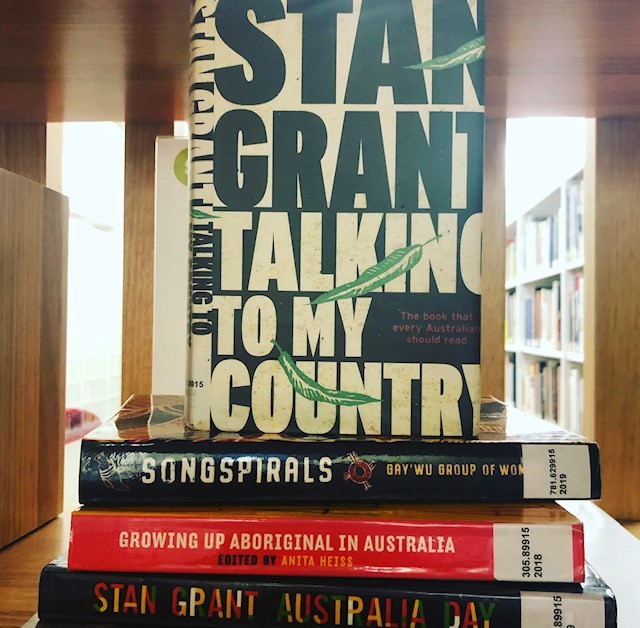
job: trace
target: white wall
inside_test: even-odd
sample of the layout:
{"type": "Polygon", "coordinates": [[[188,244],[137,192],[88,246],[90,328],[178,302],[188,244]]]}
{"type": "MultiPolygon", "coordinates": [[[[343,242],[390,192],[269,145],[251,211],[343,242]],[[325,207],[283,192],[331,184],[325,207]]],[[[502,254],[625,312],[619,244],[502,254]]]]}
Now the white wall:
{"type": "Polygon", "coordinates": [[[518,118],[507,120],[506,149],[506,223],[510,224],[517,216],[543,198],[563,181],[583,168],[585,159],[586,120],[582,118],[518,118]]]}
{"type": "Polygon", "coordinates": [[[67,378],[66,407],[78,407],[92,411],[103,419],[109,418],[120,406],[121,384],[124,172],[124,125],[110,122],[95,123],[64,123],[62,129],[61,189],[70,201],[68,284],[67,378]]]}

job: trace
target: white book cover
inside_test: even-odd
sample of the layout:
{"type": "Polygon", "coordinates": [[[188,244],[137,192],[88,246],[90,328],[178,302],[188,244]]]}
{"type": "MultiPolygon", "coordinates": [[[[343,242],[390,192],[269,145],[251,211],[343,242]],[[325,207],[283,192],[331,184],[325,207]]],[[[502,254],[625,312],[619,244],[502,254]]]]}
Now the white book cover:
{"type": "Polygon", "coordinates": [[[152,394],[183,394],[186,374],[186,354],[188,275],[188,230],[189,226],[187,174],[187,160],[188,142],[186,138],[160,137],[156,140],[154,289],[152,394]]]}

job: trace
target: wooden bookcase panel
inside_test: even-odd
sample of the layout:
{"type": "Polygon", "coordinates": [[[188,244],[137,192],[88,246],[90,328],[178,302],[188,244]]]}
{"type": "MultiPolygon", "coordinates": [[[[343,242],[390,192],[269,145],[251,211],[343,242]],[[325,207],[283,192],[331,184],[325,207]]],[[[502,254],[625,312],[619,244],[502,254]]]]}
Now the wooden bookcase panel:
{"type": "Polygon", "coordinates": [[[485,137],[485,162],[483,216],[483,258],[481,328],[481,367],[482,395],[504,398],[503,340],[504,336],[503,320],[505,295],[503,288],[505,272],[504,252],[501,244],[505,238],[505,160],[506,120],[486,120],[485,137]]]}
{"type": "Polygon", "coordinates": [[[143,124],[127,123],[125,127],[125,188],[124,211],[124,267],[123,290],[122,376],[122,401],[131,395],[151,390],[151,381],[153,330],[153,279],[154,257],[155,191],[155,146],[156,136],[173,135],[173,122],[143,124]]]}
{"type": "Polygon", "coordinates": [[[617,519],[640,520],[640,369],[640,213],[640,119],[602,119],[595,122],[594,156],[594,207],[593,237],[589,242],[595,262],[587,278],[587,286],[591,286],[587,299],[590,314],[585,359],[585,386],[591,396],[587,404],[593,403],[593,436],[600,445],[602,461],[603,497],[601,506],[617,519]]]}
{"type": "Polygon", "coordinates": [[[4,468],[0,478],[0,548],[56,516],[62,510],[65,360],[66,346],[66,276],[68,209],[66,198],[14,173],[0,171],[0,353],[0,397],[3,407],[0,423],[0,459],[4,468]]]}

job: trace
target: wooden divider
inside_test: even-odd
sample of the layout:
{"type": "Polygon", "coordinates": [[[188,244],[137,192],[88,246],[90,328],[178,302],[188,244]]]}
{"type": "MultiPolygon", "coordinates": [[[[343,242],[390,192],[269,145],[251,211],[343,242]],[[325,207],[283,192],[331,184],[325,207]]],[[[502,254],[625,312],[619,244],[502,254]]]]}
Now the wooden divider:
{"type": "Polygon", "coordinates": [[[68,206],[66,198],[34,182],[10,172],[0,170],[0,313],[0,399],[3,405],[0,423],[0,548],[56,516],[62,509],[66,317],[66,277],[68,206]]]}
{"type": "Polygon", "coordinates": [[[125,188],[124,211],[124,267],[122,357],[122,400],[135,393],[150,393],[151,386],[153,315],[154,223],[154,202],[155,138],[161,135],[173,135],[173,122],[143,124],[127,123],[125,129],[125,188]]]}
{"type": "Polygon", "coordinates": [[[601,506],[615,518],[640,520],[640,221],[640,119],[600,119],[595,123],[594,202],[592,240],[587,242],[585,270],[586,309],[584,389],[589,392],[586,401],[593,412],[593,434],[601,448],[603,491],[601,506]]]}
{"type": "Polygon", "coordinates": [[[46,186],[46,124],[0,124],[0,167],[35,181],[46,186]]]}
{"type": "Polygon", "coordinates": [[[482,280],[481,361],[482,394],[502,399],[504,395],[504,303],[505,263],[504,244],[506,235],[505,230],[505,156],[506,124],[505,120],[487,120],[485,131],[485,161],[483,223],[482,280]]]}
{"type": "MultiPolygon", "coordinates": [[[[42,218],[43,224],[42,257],[42,299],[40,315],[40,402],[39,459],[45,463],[51,456],[63,451],[65,423],[67,310],[68,214],[68,199],[55,191],[45,188],[44,193],[42,218]]],[[[64,453],[59,454],[59,465],[54,465],[58,473],[48,473],[46,464],[42,464],[38,476],[40,495],[46,498],[39,501],[38,518],[40,523],[50,520],[60,514],[63,501],[63,483],[64,453]]]]}

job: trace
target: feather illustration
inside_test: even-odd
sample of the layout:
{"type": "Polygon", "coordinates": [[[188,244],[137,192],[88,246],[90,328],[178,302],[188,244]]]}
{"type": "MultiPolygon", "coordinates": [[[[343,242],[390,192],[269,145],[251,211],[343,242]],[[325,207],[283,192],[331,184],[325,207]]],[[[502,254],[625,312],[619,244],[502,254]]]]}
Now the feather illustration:
{"type": "Polygon", "coordinates": [[[213,219],[218,217],[218,216],[207,213],[197,209],[191,209],[191,214],[192,218],[199,219],[206,219],[208,218],[213,219]]]}
{"type": "Polygon", "coordinates": [[[282,349],[276,340],[271,340],[279,352],[279,356],[278,361],[283,369],[294,390],[307,399],[314,401],[330,403],[336,405],[353,406],[380,401],[380,400],[361,393],[342,391],[327,388],[321,385],[307,375],[298,368],[290,354],[282,349]]]}
{"type": "Polygon", "coordinates": [[[368,268],[355,280],[342,285],[324,293],[312,301],[313,305],[349,298],[354,298],[369,293],[410,270],[418,264],[422,257],[424,247],[430,243],[438,240],[443,236],[439,235],[422,244],[416,244],[397,249],[376,264],[368,268]]]}
{"type": "Polygon", "coordinates": [[[472,63],[484,57],[486,46],[486,37],[483,35],[472,40],[461,46],[452,53],[434,58],[415,65],[408,66],[404,69],[423,70],[442,70],[454,67],[459,65],[472,63]]]}

